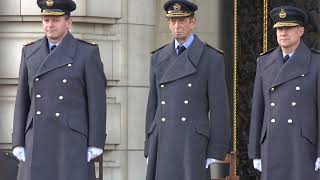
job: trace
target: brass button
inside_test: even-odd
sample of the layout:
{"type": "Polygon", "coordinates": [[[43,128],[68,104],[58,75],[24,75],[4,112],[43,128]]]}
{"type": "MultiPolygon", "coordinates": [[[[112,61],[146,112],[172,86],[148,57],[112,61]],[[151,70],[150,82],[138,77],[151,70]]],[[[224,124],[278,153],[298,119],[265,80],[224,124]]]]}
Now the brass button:
{"type": "Polygon", "coordinates": [[[70,67],[73,65],[71,64],[66,65],[69,67],[70,67]]]}
{"type": "Polygon", "coordinates": [[[298,85],[296,88],[296,91],[300,91],[301,89],[298,85]]]}
{"type": "Polygon", "coordinates": [[[192,87],[192,84],[190,83],[189,82],[187,86],[189,87],[192,87]]]}
{"type": "Polygon", "coordinates": [[[288,119],[288,123],[291,124],[293,123],[293,120],[292,119],[288,119]]]}
{"type": "Polygon", "coordinates": [[[189,102],[190,101],[186,100],[185,99],[184,104],[188,104],[189,102]]]}
{"type": "Polygon", "coordinates": [[[277,121],[275,119],[271,119],[271,122],[274,123],[277,121]]]}
{"type": "Polygon", "coordinates": [[[36,78],[35,81],[38,82],[39,80],[39,78],[36,78]]]}
{"type": "Polygon", "coordinates": [[[161,118],[161,121],[164,122],[166,121],[166,118],[161,118]]]}
{"type": "Polygon", "coordinates": [[[60,116],[60,113],[55,113],[55,116],[58,117],[60,116]]]}
{"type": "Polygon", "coordinates": [[[185,119],[187,118],[183,117],[182,116],[181,121],[185,122],[187,120],[185,119]]]}
{"type": "Polygon", "coordinates": [[[164,105],[167,103],[165,101],[161,101],[161,104],[164,105]]]}
{"type": "Polygon", "coordinates": [[[292,106],[296,106],[296,102],[292,102],[291,104],[292,106]]]}
{"type": "Polygon", "coordinates": [[[274,91],[275,89],[276,88],[271,88],[271,91],[274,91]]]}
{"type": "Polygon", "coordinates": [[[306,75],[302,74],[301,76],[304,77],[306,75]]]}
{"type": "Polygon", "coordinates": [[[270,105],[272,106],[270,107],[274,107],[276,105],[273,101],[270,105]]]}
{"type": "Polygon", "coordinates": [[[37,96],[36,94],[36,98],[41,98],[42,96],[38,94],[37,96]]]}
{"type": "Polygon", "coordinates": [[[59,100],[63,100],[65,98],[63,96],[59,96],[59,100]]]}
{"type": "Polygon", "coordinates": [[[63,79],[63,83],[67,83],[67,80],[65,79],[63,79]]]}
{"type": "Polygon", "coordinates": [[[162,84],[161,83],[160,87],[163,88],[166,86],[162,84]]]}
{"type": "Polygon", "coordinates": [[[41,114],[41,111],[37,111],[36,114],[39,115],[41,114]]]}

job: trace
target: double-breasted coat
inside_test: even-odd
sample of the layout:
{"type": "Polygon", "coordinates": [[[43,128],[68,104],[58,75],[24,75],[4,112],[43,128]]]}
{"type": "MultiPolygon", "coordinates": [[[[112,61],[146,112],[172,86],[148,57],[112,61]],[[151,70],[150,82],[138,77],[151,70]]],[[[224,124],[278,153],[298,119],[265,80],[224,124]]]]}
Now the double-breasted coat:
{"type": "Polygon", "coordinates": [[[15,106],[13,132],[13,147],[21,146],[25,148],[26,162],[21,161],[19,165],[18,180],[84,180],[95,179],[93,162],[87,163],[87,150],[88,146],[97,147],[103,149],[105,143],[106,133],[106,79],[103,70],[103,66],[100,59],[99,50],[97,46],[75,39],[69,32],[61,43],[50,54],[48,50],[48,43],[46,37],[31,44],[26,46],[22,50],[22,55],[19,76],[19,80],[15,106]]]}
{"type": "Polygon", "coordinates": [[[283,180],[285,179],[296,180],[306,179],[311,180],[320,180],[320,173],[314,170],[317,157],[320,157],[319,141],[320,133],[319,129],[320,95],[320,53],[309,49],[302,41],[299,46],[295,51],[291,58],[284,64],[282,52],[279,47],[259,57],[257,62],[257,66],[252,105],[252,110],[249,143],[249,158],[262,158],[262,180],[283,180]]]}
{"type": "Polygon", "coordinates": [[[225,155],[229,149],[230,132],[228,120],[227,93],[226,88],[224,58],[222,53],[212,48],[205,44],[196,36],[191,45],[181,55],[177,56],[174,46],[174,41],[153,53],[151,58],[150,79],[150,88],[147,107],[145,133],[146,131],[145,152],[145,157],[148,157],[148,163],[146,180],[206,180],[208,177],[208,169],[205,168],[206,162],[206,158],[224,159],[225,155]]]}

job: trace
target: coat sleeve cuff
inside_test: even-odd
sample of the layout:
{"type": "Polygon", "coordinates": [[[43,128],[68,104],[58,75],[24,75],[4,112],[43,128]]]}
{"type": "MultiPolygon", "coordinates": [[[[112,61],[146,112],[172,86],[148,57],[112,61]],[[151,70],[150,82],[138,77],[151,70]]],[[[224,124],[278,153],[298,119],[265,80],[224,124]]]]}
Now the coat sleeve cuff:
{"type": "Polygon", "coordinates": [[[216,145],[211,145],[210,147],[210,144],[207,150],[207,158],[217,159],[218,160],[222,160],[222,162],[225,158],[226,154],[230,151],[230,147],[225,145],[221,145],[215,144],[216,145]]]}
{"type": "Polygon", "coordinates": [[[25,146],[24,137],[16,138],[16,136],[15,135],[11,136],[13,137],[12,140],[12,148],[18,147],[19,146],[24,147],[25,146]]]}
{"type": "Polygon", "coordinates": [[[94,139],[90,139],[89,137],[88,147],[96,147],[102,149],[104,149],[105,145],[105,141],[106,141],[107,134],[102,135],[99,137],[101,137],[100,139],[96,139],[96,138],[94,139]]]}
{"type": "Polygon", "coordinates": [[[261,159],[261,152],[260,145],[252,144],[248,144],[248,154],[250,159],[261,159]]]}
{"type": "Polygon", "coordinates": [[[145,140],[144,153],[144,157],[147,158],[148,156],[149,142],[149,140],[145,140]]]}

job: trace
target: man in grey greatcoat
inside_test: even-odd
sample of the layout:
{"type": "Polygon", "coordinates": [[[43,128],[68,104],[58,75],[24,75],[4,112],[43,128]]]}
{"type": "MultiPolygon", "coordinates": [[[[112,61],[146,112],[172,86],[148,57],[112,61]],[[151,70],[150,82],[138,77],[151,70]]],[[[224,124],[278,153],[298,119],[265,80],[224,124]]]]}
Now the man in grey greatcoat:
{"type": "Polygon", "coordinates": [[[92,159],[102,154],[105,143],[106,133],[106,79],[100,57],[98,46],[81,40],[75,39],[69,31],[72,23],[70,12],[76,9],[76,4],[71,0],[38,0],[37,4],[41,8],[42,24],[45,36],[41,39],[23,46],[14,116],[13,132],[12,136],[13,154],[20,160],[17,180],[95,180],[94,165],[92,159]]]}
{"type": "Polygon", "coordinates": [[[270,12],[276,31],[277,41],[280,46],[263,54],[258,58],[257,65],[252,104],[252,110],[249,143],[249,157],[253,159],[254,167],[262,172],[262,180],[320,180],[320,175],[319,171],[320,165],[320,132],[319,128],[320,124],[320,53],[307,47],[302,39],[304,32],[304,27],[307,23],[308,19],[306,14],[301,10],[297,8],[289,6],[276,7],[270,12]]]}
{"type": "Polygon", "coordinates": [[[148,162],[146,180],[207,180],[210,175],[208,170],[209,165],[225,158],[226,153],[229,151],[230,133],[228,118],[227,95],[225,76],[224,56],[222,52],[202,42],[192,31],[197,23],[193,13],[198,9],[197,4],[184,0],[169,0],[164,5],[168,24],[174,38],[172,42],[153,52],[151,57],[150,78],[150,88],[147,107],[145,133],[145,156],[148,162]]]}

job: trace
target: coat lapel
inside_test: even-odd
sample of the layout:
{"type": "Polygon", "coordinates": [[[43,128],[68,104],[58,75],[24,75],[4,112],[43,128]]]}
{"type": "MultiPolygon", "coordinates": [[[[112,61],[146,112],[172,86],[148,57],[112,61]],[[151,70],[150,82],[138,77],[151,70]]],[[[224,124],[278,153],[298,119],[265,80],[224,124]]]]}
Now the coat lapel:
{"type": "Polygon", "coordinates": [[[187,76],[193,74],[197,72],[197,67],[199,60],[204,48],[204,44],[200,41],[198,37],[195,36],[195,38],[193,42],[190,47],[185,50],[180,56],[177,56],[174,47],[174,42],[167,46],[168,50],[167,48],[168,53],[166,53],[160,61],[161,64],[158,66],[156,72],[162,72],[164,76],[159,76],[161,77],[159,83],[167,83],[187,76]]]}
{"type": "Polygon", "coordinates": [[[284,63],[283,64],[282,56],[283,58],[282,53],[280,47],[279,47],[273,51],[270,55],[270,58],[266,59],[265,60],[269,61],[265,63],[268,63],[264,66],[267,67],[263,70],[262,74],[263,80],[269,84],[271,89],[271,85],[277,77],[280,71],[280,70],[284,63]]]}
{"type": "Polygon", "coordinates": [[[288,81],[307,73],[309,69],[310,60],[311,56],[311,52],[303,42],[301,42],[299,46],[295,52],[289,60],[281,67],[279,72],[277,76],[274,80],[272,84],[273,87],[280,85],[288,81]]]}
{"type": "MultiPolygon", "coordinates": [[[[62,42],[56,48],[53,52],[47,55],[44,59],[37,71],[36,76],[37,77],[42,75],[48,72],[65,65],[73,62],[73,60],[76,50],[76,41],[73,36],[69,33],[68,33],[62,42]]],[[[48,49],[47,45],[45,49],[48,49]]],[[[43,47],[40,48],[43,49],[43,47]]]]}
{"type": "Polygon", "coordinates": [[[33,81],[33,78],[34,80],[36,74],[39,69],[39,68],[43,62],[47,57],[49,53],[48,51],[47,38],[44,37],[37,45],[32,52],[28,52],[28,53],[26,56],[26,62],[28,65],[30,75],[33,81]]]}

